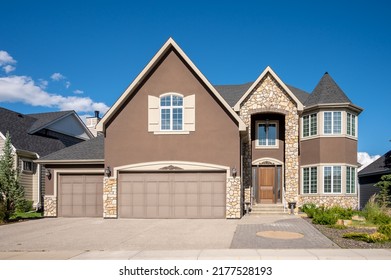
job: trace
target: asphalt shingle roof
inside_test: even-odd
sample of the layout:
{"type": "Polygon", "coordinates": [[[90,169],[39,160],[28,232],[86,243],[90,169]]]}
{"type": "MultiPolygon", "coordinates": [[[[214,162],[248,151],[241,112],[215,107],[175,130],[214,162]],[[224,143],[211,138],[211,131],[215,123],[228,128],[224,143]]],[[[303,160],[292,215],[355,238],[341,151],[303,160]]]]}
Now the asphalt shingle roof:
{"type": "Polygon", "coordinates": [[[104,138],[101,134],[96,137],[91,139],[74,145],[63,149],[39,159],[43,161],[48,160],[48,161],[55,160],[104,160],[104,138]]]}
{"type": "Polygon", "coordinates": [[[62,111],[58,112],[40,113],[32,114],[28,114],[26,115],[35,118],[36,120],[29,130],[30,133],[39,129],[53,122],[58,119],[70,114],[74,112],[72,111],[62,111]]]}
{"type": "Polygon", "coordinates": [[[367,166],[358,173],[358,176],[366,176],[376,174],[391,174],[391,150],[367,166]]]}
{"type": "MultiPolygon", "coordinates": [[[[246,92],[250,87],[253,83],[254,82],[250,82],[248,83],[236,85],[216,85],[214,86],[215,88],[227,102],[231,107],[235,107],[234,106],[246,92]]],[[[295,87],[288,85],[287,86],[292,92],[299,100],[300,102],[304,103],[307,99],[309,97],[309,93],[295,87]]]]}
{"type": "MultiPolygon", "coordinates": [[[[51,138],[43,135],[37,134],[28,134],[31,128],[40,118],[33,117],[35,115],[26,115],[16,112],[0,107],[0,132],[5,136],[8,131],[10,133],[12,145],[19,150],[23,150],[37,153],[40,156],[44,156],[49,154],[55,151],[65,148],[67,146],[60,140],[55,138],[51,138]]],[[[42,121],[39,123],[43,123],[42,121]]]]}
{"type": "Polygon", "coordinates": [[[352,103],[351,101],[340,88],[329,74],[326,72],[321,79],[315,88],[312,93],[306,101],[304,105],[307,106],[322,104],[329,104],[348,103],[352,103]]]}

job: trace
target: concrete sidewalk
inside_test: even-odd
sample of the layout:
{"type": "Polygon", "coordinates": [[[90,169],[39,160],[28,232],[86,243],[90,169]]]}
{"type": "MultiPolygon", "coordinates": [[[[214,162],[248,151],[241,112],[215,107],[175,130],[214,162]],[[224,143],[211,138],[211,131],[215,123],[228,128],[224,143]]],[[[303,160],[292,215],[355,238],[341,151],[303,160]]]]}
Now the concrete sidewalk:
{"type": "Polygon", "coordinates": [[[0,259],[3,260],[391,260],[391,249],[283,249],[279,250],[271,249],[222,249],[220,250],[159,250],[137,251],[52,251],[30,252],[0,252],[0,259]]]}

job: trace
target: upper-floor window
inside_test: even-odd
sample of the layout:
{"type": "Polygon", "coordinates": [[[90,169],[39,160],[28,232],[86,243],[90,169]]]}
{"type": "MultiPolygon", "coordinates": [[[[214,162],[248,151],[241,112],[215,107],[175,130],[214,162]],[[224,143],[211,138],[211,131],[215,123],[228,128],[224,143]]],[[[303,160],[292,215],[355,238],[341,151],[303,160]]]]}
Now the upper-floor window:
{"type": "Polygon", "coordinates": [[[324,112],[324,121],[323,119],[324,125],[324,134],[341,134],[342,128],[342,113],[340,112],[324,112]]]}
{"type": "Polygon", "coordinates": [[[262,147],[276,147],[278,146],[277,135],[277,129],[278,127],[277,122],[258,122],[257,125],[257,145],[255,146],[262,147]]]}
{"type": "Polygon", "coordinates": [[[303,116],[303,137],[305,137],[312,136],[317,134],[317,114],[315,113],[316,114],[307,115],[303,116]]]}
{"type": "Polygon", "coordinates": [[[160,114],[161,118],[160,122],[162,131],[178,131],[183,130],[183,97],[176,95],[167,95],[160,97],[160,114]]]}
{"type": "Polygon", "coordinates": [[[341,166],[325,166],[323,170],[323,183],[324,193],[341,193],[341,182],[342,178],[341,173],[341,166]]]}
{"type": "Polygon", "coordinates": [[[313,194],[317,193],[317,167],[306,167],[308,168],[303,168],[303,193],[306,194],[313,194]]]}
{"type": "Polygon", "coordinates": [[[356,115],[350,114],[352,113],[347,113],[347,134],[351,136],[356,136],[356,115]]]}

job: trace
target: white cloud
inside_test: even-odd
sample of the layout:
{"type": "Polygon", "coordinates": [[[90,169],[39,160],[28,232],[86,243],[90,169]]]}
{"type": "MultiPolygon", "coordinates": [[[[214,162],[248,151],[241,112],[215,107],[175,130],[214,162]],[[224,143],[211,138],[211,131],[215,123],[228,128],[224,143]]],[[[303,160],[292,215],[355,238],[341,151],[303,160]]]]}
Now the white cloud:
{"type": "Polygon", "coordinates": [[[65,82],[65,87],[68,89],[70,87],[71,83],[68,81],[65,82]]]}
{"type": "Polygon", "coordinates": [[[65,79],[66,77],[60,73],[56,72],[57,73],[53,73],[50,78],[54,81],[59,81],[65,79]]]}
{"type": "Polygon", "coordinates": [[[75,94],[83,94],[84,92],[84,91],[77,89],[72,92],[75,94]]]}
{"type": "Polygon", "coordinates": [[[43,89],[46,89],[49,83],[48,81],[43,79],[39,79],[39,87],[43,89]]]}
{"type": "Polygon", "coordinates": [[[0,51],[0,66],[1,66],[16,64],[17,61],[13,59],[11,55],[8,54],[8,52],[1,50],[0,51]]]}
{"type": "Polygon", "coordinates": [[[366,152],[358,152],[357,158],[359,163],[362,165],[358,170],[359,171],[361,170],[376,160],[380,157],[380,155],[376,155],[372,156],[370,155],[366,152]]]}
{"type": "Polygon", "coordinates": [[[47,92],[40,86],[35,84],[34,80],[27,76],[10,76],[8,77],[0,77],[0,102],[20,102],[34,106],[41,106],[55,108],[61,110],[74,110],[77,112],[91,112],[98,110],[104,113],[110,108],[107,105],[101,102],[94,102],[91,98],[87,97],[64,96],[47,92]]]}
{"type": "Polygon", "coordinates": [[[17,68],[11,65],[7,65],[3,67],[3,69],[7,74],[15,70],[17,68]]]}

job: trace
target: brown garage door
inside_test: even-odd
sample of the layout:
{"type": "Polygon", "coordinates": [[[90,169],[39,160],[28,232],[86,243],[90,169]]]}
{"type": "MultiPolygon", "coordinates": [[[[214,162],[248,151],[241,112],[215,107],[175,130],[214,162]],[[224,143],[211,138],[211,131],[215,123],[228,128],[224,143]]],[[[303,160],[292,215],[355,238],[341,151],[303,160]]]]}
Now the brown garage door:
{"type": "Polygon", "coordinates": [[[103,175],[67,175],[63,174],[59,176],[58,193],[58,216],[67,217],[103,217],[103,175]]]}
{"type": "Polygon", "coordinates": [[[225,218],[226,194],[226,173],[121,173],[119,176],[119,216],[123,218],[225,218]]]}

